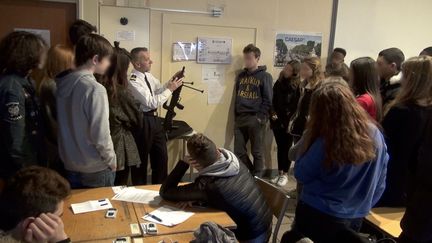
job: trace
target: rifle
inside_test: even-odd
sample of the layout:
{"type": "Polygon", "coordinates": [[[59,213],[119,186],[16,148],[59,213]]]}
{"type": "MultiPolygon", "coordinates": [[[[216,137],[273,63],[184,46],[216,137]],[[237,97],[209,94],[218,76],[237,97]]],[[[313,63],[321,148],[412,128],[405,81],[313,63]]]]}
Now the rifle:
{"type": "MultiPolygon", "coordinates": [[[[167,134],[171,132],[175,128],[173,125],[173,119],[176,115],[175,111],[174,110],[176,107],[181,110],[184,110],[184,106],[183,105],[179,103],[180,99],[180,95],[182,88],[183,87],[184,87],[203,93],[204,91],[205,90],[200,90],[190,86],[186,85],[187,84],[193,85],[193,82],[183,82],[183,84],[174,91],[173,92],[170,101],[169,106],[167,101],[163,104],[163,108],[167,110],[167,112],[164,119],[163,126],[164,129],[167,134]]],[[[184,77],[185,67],[183,66],[182,70],[174,77],[179,79],[184,77]]]]}

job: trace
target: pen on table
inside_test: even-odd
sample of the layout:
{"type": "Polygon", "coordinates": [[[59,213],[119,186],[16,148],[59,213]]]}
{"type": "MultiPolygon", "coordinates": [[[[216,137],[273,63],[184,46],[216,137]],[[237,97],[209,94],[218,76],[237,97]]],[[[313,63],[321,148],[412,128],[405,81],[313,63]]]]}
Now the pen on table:
{"type": "Polygon", "coordinates": [[[159,222],[163,222],[161,221],[163,220],[158,217],[149,213],[147,213],[148,216],[158,221],[159,222]]]}

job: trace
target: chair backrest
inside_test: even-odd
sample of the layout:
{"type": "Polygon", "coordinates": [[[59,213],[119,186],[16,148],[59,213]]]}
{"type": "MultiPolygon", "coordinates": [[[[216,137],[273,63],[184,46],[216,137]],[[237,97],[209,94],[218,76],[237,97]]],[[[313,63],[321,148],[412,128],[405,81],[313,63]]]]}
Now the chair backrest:
{"type": "Polygon", "coordinates": [[[262,179],[258,177],[255,177],[255,180],[265,197],[268,204],[272,211],[274,216],[278,218],[280,217],[282,210],[284,214],[285,213],[286,207],[284,208],[285,205],[290,198],[290,197],[286,195],[286,193],[282,191],[278,188],[265,180],[262,179]]]}

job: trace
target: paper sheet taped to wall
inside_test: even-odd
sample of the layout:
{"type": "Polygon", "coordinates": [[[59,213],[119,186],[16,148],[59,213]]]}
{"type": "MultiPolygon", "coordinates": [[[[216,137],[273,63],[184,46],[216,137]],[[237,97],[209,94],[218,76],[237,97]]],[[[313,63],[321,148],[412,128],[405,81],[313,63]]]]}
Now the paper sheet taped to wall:
{"type": "Polygon", "coordinates": [[[221,84],[217,82],[213,82],[208,84],[208,104],[219,104],[223,103],[223,97],[226,89],[225,85],[221,85],[221,84]]]}
{"type": "Polygon", "coordinates": [[[207,64],[203,65],[202,66],[202,82],[209,84],[210,83],[219,83],[220,85],[224,85],[225,81],[225,66],[221,65],[207,64]]]}

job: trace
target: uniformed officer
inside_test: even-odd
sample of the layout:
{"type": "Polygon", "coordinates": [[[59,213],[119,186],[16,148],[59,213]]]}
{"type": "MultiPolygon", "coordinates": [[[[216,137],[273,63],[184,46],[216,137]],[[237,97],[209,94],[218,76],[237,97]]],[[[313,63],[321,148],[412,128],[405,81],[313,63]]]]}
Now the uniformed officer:
{"type": "Polygon", "coordinates": [[[132,168],[131,172],[134,178],[142,178],[139,184],[146,184],[148,155],[150,155],[150,160],[152,172],[152,184],[160,184],[167,176],[167,162],[168,160],[166,142],[166,136],[161,123],[161,119],[157,115],[157,108],[169,99],[173,91],[182,85],[182,79],[173,78],[163,85],[149,72],[151,68],[152,62],[147,48],[139,47],[131,50],[132,62],[134,68],[131,74],[128,87],[134,97],[140,104],[140,109],[144,112],[143,133],[141,137],[142,141],[139,141],[138,147],[141,151],[141,159],[142,163],[139,168],[132,168]]]}
{"type": "Polygon", "coordinates": [[[36,164],[41,165],[45,165],[45,155],[43,154],[44,144],[41,119],[34,85],[29,77],[32,69],[43,66],[46,53],[45,43],[40,37],[30,33],[21,31],[11,33],[2,39],[0,43],[0,73],[0,159],[0,180],[5,180],[12,176],[15,172],[23,167],[36,164]]]}

